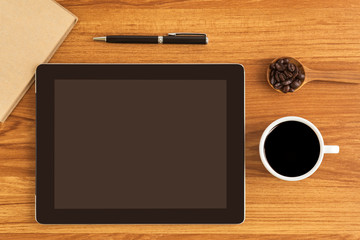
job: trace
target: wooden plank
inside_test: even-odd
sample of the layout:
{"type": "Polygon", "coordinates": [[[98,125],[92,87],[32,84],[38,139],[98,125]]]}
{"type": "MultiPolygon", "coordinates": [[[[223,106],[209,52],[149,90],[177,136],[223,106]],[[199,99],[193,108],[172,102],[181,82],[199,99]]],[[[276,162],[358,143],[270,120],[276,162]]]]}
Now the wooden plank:
{"type": "Polygon", "coordinates": [[[123,240],[134,240],[132,239],[141,240],[166,240],[170,239],[177,240],[181,240],[185,238],[189,240],[203,239],[222,240],[235,240],[256,239],[279,240],[298,239],[307,240],[311,240],[315,239],[320,240],[343,239],[352,240],[358,239],[350,235],[334,234],[315,234],[317,235],[297,234],[292,235],[284,234],[280,234],[272,235],[268,234],[264,235],[258,234],[244,234],[240,235],[228,234],[224,235],[216,234],[201,234],[203,235],[195,234],[188,234],[184,235],[180,234],[149,234],[145,235],[139,234],[81,234],[26,234],[17,233],[19,234],[0,234],[0,238],[4,240],[14,240],[18,239],[23,240],[39,239],[44,240],[48,239],[51,240],[71,240],[75,239],[80,240],[102,239],[123,240]]]}
{"type": "Polygon", "coordinates": [[[229,0],[225,2],[220,0],[174,0],[170,1],[152,0],[139,0],[135,1],[129,0],[124,0],[120,1],[114,0],[109,0],[105,2],[94,0],[71,1],[67,0],[56,0],[65,7],[69,8],[74,6],[88,8],[103,8],[132,9],[151,9],[155,8],[166,9],[204,9],[202,8],[211,9],[229,9],[233,8],[240,9],[259,8],[263,9],[270,8],[268,9],[280,8],[284,9],[295,8],[307,9],[318,8],[354,8],[359,7],[357,0],[333,1],[324,0],[314,1],[311,0],[295,1],[290,2],[286,0],[279,0],[275,1],[271,0],[244,0],[240,1],[234,0],[229,0]]]}

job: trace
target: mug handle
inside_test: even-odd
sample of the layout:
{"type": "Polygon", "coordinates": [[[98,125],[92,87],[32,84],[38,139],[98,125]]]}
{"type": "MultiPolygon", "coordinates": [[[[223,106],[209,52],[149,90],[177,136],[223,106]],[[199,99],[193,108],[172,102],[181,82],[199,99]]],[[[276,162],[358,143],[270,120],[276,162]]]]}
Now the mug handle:
{"type": "Polygon", "coordinates": [[[335,153],[333,154],[339,153],[339,146],[335,145],[324,145],[324,153],[335,153]]]}

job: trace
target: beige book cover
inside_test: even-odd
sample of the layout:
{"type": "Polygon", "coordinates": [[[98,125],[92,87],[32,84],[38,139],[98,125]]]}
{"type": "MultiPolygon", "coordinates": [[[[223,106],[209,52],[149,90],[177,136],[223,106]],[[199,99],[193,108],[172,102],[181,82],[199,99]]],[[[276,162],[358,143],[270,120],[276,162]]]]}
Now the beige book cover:
{"type": "Polygon", "coordinates": [[[5,121],[17,104],[33,83],[36,68],[40,63],[48,62],[70,31],[77,21],[77,17],[53,0],[0,0],[0,122],[5,121]]]}

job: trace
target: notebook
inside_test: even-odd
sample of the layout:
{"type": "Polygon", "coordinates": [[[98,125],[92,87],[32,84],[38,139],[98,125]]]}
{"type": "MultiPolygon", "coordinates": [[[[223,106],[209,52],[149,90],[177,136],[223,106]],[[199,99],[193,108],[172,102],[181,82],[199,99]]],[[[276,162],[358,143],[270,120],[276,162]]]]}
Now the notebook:
{"type": "Polygon", "coordinates": [[[0,100],[0,122],[4,122],[32,84],[34,79],[34,74],[37,66],[42,63],[48,62],[58,48],[64,40],[77,21],[77,17],[53,0],[1,0],[0,3],[0,100]]]}

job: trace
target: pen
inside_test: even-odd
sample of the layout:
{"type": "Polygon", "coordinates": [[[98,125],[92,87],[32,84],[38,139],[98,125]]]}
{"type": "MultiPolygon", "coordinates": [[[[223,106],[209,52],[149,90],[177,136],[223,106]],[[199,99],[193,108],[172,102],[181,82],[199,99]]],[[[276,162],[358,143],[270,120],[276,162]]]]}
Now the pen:
{"type": "Polygon", "coordinates": [[[102,37],[94,37],[93,40],[96,41],[102,41],[110,43],[136,43],[159,44],[207,44],[208,40],[207,35],[202,33],[170,33],[165,36],[151,36],[129,35],[114,35],[102,37]]]}

